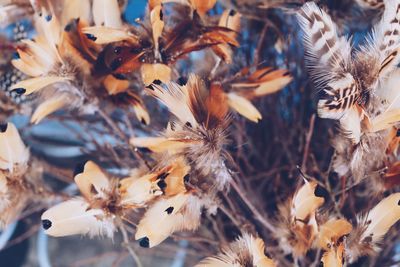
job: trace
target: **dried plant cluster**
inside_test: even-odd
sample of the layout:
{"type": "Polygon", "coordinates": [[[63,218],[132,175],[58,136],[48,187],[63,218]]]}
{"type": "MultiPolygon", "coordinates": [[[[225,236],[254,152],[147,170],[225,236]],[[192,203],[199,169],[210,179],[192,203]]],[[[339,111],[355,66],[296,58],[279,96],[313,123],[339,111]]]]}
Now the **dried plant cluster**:
{"type": "Polygon", "coordinates": [[[216,267],[326,266],[396,266],[400,264],[398,225],[400,217],[400,164],[398,150],[400,139],[400,0],[280,1],[258,0],[149,0],[141,18],[129,18],[125,11],[131,2],[114,0],[0,0],[0,25],[4,34],[0,38],[0,120],[5,123],[0,124],[0,227],[4,230],[17,222],[29,224],[32,230],[9,242],[21,242],[39,230],[52,237],[85,236],[96,239],[99,245],[105,237],[123,244],[111,266],[118,266],[131,258],[136,266],[145,266],[145,258],[163,252],[164,259],[173,259],[183,250],[185,254],[179,266],[216,267]]]}

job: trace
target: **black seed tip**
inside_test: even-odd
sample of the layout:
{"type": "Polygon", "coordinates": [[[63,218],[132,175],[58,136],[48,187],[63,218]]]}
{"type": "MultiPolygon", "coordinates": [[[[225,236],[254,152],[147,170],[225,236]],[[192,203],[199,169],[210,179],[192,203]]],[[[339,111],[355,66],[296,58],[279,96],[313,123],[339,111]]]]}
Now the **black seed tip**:
{"type": "Polygon", "coordinates": [[[42,220],[42,227],[46,230],[47,230],[52,226],[52,222],[50,220],[44,219],[46,220],[42,220]]]}
{"type": "Polygon", "coordinates": [[[160,20],[163,20],[163,15],[164,17],[163,13],[162,8],[160,11],[160,20]]]}
{"type": "Polygon", "coordinates": [[[98,40],[97,39],[97,37],[96,37],[92,34],[85,34],[88,39],[94,41],[98,40]]]}
{"type": "Polygon", "coordinates": [[[194,10],[193,15],[193,20],[195,21],[199,21],[201,18],[198,12],[196,11],[198,10],[194,10]]]}
{"type": "Polygon", "coordinates": [[[324,197],[322,198],[327,199],[328,195],[328,193],[326,189],[318,184],[315,189],[314,191],[314,195],[317,197],[324,197]]]}
{"type": "Polygon", "coordinates": [[[234,10],[230,10],[229,15],[230,16],[234,16],[237,12],[234,10]]]}
{"type": "Polygon", "coordinates": [[[167,187],[167,182],[166,184],[165,180],[160,180],[157,184],[160,189],[163,190],[167,187]]]}
{"type": "Polygon", "coordinates": [[[153,88],[152,84],[149,85],[145,87],[149,89],[153,91],[154,91],[154,86],[153,88]]]}
{"type": "Polygon", "coordinates": [[[121,74],[117,74],[119,73],[115,74],[112,74],[116,79],[121,80],[126,80],[127,79],[125,75],[121,74]]]}
{"type": "Polygon", "coordinates": [[[71,23],[67,24],[64,28],[64,31],[69,32],[72,28],[72,24],[71,23]]]}
{"type": "Polygon", "coordinates": [[[400,129],[398,129],[397,128],[396,137],[400,137],[400,129]]]}
{"type": "Polygon", "coordinates": [[[113,60],[110,65],[111,70],[114,71],[120,67],[121,65],[122,59],[120,58],[116,58],[118,59],[113,60]]]}
{"type": "Polygon", "coordinates": [[[190,128],[192,128],[192,124],[190,122],[186,122],[185,125],[190,128]]]}
{"type": "Polygon", "coordinates": [[[118,55],[119,54],[121,53],[122,48],[118,46],[119,47],[115,47],[114,49],[114,53],[118,55]]]}
{"type": "Polygon", "coordinates": [[[186,85],[188,80],[187,77],[182,76],[178,78],[177,83],[181,86],[182,86],[186,85]]]}
{"type": "Polygon", "coordinates": [[[170,173],[164,172],[157,176],[158,179],[164,180],[169,174],[170,173]]]}
{"type": "Polygon", "coordinates": [[[188,183],[190,179],[190,175],[188,174],[186,174],[183,179],[184,179],[184,182],[188,183]]]}
{"type": "Polygon", "coordinates": [[[397,204],[399,207],[400,205],[400,199],[397,204]]]}
{"type": "Polygon", "coordinates": [[[141,122],[143,125],[147,125],[146,120],[143,118],[142,117],[141,122]]]}
{"type": "Polygon", "coordinates": [[[173,212],[174,208],[175,207],[170,207],[165,210],[167,213],[167,214],[171,214],[173,212]]]}
{"type": "Polygon", "coordinates": [[[136,149],[142,153],[145,154],[155,153],[153,152],[149,149],[144,147],[137,147],[134,149],[136,149]]]}
{"type": "Polygon", "coordinates": [[[45,19],[47,22],[51,21],[52,17],[52,15],[47,15],[45,18],[45,19]]]}
{"type": "Polygon", "coordinates": [[[0,126],[0,132],[4,133],[7,129],[8,127],[8,123],[1,123],[0,126]]]}
{"type": "Polygon", "coordinates": [[[144,237],[144,238],[139,239],[139,245],[144,248],[149,248],[149,239],[148,237],[144,237]]]}
{"type": "Polygon", "coordinates": [[[14,92],[19,95],[21,95],[25,93],[26,91],[26,89],[24,88],[16,88],[12,90],[14,92]]]}
{"type": "Polygon", "coordinates": [[[142,48],[134,47],[132,48],[128,51],[132,54],[137,54],[141,52],[142,50],[142,48]]]}
{"type": "Polygon", "coordinates": [[[75,167],[73,176],[74,175],[75,176],[81,173],[83,173],[85,164],[87,163],[85,162],[80,162],[82,163],[78,163],[75,167]]]}
{"type": "Polygon", "coordinates": [[[157,85],[161,85],[162,83],[162,81],[158,79],[155,79],[152,83],[157,85]]]}
{"type": "Polygon", "coordinates": [[[15,52],[13,55],[13,59],[20,59],[20,56],[18,52],[15,52]]]}
{"type": "Polygon", "coordinates": [[[362,241],[366,243],[368,243],[372,242],[372,234],[369,236],[365,237],[362,241]]]}

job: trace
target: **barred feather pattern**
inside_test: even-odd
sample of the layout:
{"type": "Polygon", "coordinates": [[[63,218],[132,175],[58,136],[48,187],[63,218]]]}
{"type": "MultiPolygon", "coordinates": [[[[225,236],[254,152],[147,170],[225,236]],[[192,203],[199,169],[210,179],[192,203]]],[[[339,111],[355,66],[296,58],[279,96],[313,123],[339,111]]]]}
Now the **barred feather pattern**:
{"type": "Polygon", "coordinates": [[[338,119],[343,116],[345,111],[350,108],[357,102],[360,92],[355,80],[351,72],[351,46],[348,40],[343,36],[339,36],[337,27],[328,14],[323,11],[314,2],[308,2],[303,6],[298,15],[298,19],[303,30],[304,37],[304,41],[306,48],[306,58],[313,78],[318,87],[324,88],[322,92],[326,93],[318,103],[318,112],[321,117],[325,118],[338,119]]]}
{"type": "Polygon", "coordinates": [[[384,0],[356,0],[357,3],[362,7],[372,9],[380,9],[384,7],[384,0]]]}
{"type": "Polygon", "coordinates": [[[400,0],[387,0],[385,3],[385,10],[381,20],[374,28],[371,34],[367,40],[366,45],[362,46],[355,56],[356,62],[356,72],[359,76],[361,86],[367,89],[372,90],[376,89],[377,82],[387,77],[396,67],[400,60],[400,0]]]}
{"type": "Polygon", "coordinates": [[[374,30],[374,40],[379,49],[381,53],[381,61],[398,49],[400,44],[400,0],[387,0],[386,5],[385,11],[381,20],[374,30]]]}
{"type": "Polygon", "coordinates": [[[343,117],[346,110],[351,109],[357,102],[359,98],[359,91],[355,81],[353,77],[350,73],[346,73],[346,74],[343,78],[330,82],[324,91],[326,95],[325,99],[319,100],[318,105],[318,113],[321,118],[339,119],[343,117]]]}
{"type": "Polygon", "coordinates": [[[298,15],[298,19],[303,30],[305,43],[309,62],[310,60],[311,67],[319,67],[330,68],[337,72],[342,72],[345,68],[349,66],[351,46],[347,39],[338,35],[337,27],[332,20],[329,15],[322,10],[313,2],[308,2],[303,6],[298,15]]]}

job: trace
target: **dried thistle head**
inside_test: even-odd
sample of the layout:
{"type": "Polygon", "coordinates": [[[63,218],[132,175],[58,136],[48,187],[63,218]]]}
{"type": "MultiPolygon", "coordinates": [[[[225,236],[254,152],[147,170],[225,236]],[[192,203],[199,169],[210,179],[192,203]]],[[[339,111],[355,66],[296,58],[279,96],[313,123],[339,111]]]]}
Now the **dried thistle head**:
{"type": "MultiPolygon", "coordinates": [[[[37,123],[49,114],[59,109],[68,105],[72,108],[77,107],[83,103],[83,94],[78,88],[80,87],[76,80],[80,80],[79,77],[78,65],[69,54],[64,52],[69,50],[64,48],[68,41],[64,39],[67,32],[61,29],[59,19],[50,13],[35,16],[38,35],[35,40],[22,40],[23,46],[17,49],[17,55],[12,61],[12,65],[27,75],[33,77],[16,83],[11,89],[21,95],[27,95],[40,92],[44,101],[37,108],[32,117],[32,121],[37,123]]],[[[72,44],[67,45],[72,46],[72,44]]]]}
{"type": "Polygon", "coordinates": [[[229,178],[224,162],[224,146],[227,141],[225,132],[228,124],[228,107],[226,97],[219,84],[212,84],[209,90],[206,87],[205,83],[198,77],[191,75],[185,85],[179,85],[175,83],[169,83],[164,87],[154,84],[149,87],[148,92],[166,105],[170,111],[178,119],[171,122],[161,137],[135,137],[131,139],[131,144],[137,147],[146,147],[157,153],[165,153],[166,157],[184,157],[193,170],[204,176],[214,173],[218,178],[213,184],[219,184],[223,186],[229,178]]]}
{"type": "Polygon", "coordinates": [[[186,230],[195,230],[200,222],[201,209],[203,205],[201,201],[187,190],[184,184],[184,180],[190,168],[182,160],[173,164],[146,174],[128,177],[121,180],[112,179],[94,163],[90,161],[86,163],[83,170],[75,176],[75,181],[82,196],[65,201],[47,210],[42,216],[42,224],[47,234],[54,236],[65,236],[78,234],[91,236],[104,235],[111,238],[124,221],[132,223],[125,219],[133,210],[150,206],[140,221],[137,229],[136,238],[141,240],[140,244],[145,247],[143,239],[147,240],[147,246],[154,246],[160,243],[175,231],[186,230]]]}
{"type": "Polygon", "coordinates": [[[229,267],[227,266],[242,267],[252,266],[257,267],[273,267],[277,266],[275,262],[271,259],[265,255],[265,246],[263,240],[260,238],[247,233],[245,233],[235,241],[230,243],[228,247],[222,249],[222,252],[217,255],[206,258],[196,265],[196,267],[229,267]]]}
{"type": "MultiPolygon", "coordinates": [[[[117,1],[94,1],[92,11],[87,1],[66,1],[62,4],[63,8],[61,12],[57,12],[52,8],[41,8],[35,15],[35,27],[38,34],[34,40],[21,40],[22,45],[17,48],[16,57],[11,61],[15,67],[32,78],[24,80],[13,85],[11,89],[18,94],[23,95],[35,94],[41,97],[34,102],[40,102],[32,117],[31,121],[37,123],[51,113],[63,108],[76,109],[84,113],[92,113],[96,111],[99,100],[105,99],[109,102],[128,105],[133,108],[139,120],[146,124],[151,120],[140,97],[132,88],[131,84],[125,76],[116,74],[112,75],[96,71],[97,62],[101,56],[101,37],[107,42],[107,38],[123,38],[108,28],[122,26],[121,15],[117,1]],[[87,33],[87,29],[91,21],[92,16],[94,24],[102,24],[107,30],[98,30],[97,26],[93,26],[99,37],[94,37],[92,33],[87,33]],[[100,45],[92,41],[92,39],[99,39],[100,45]],[[79,14],[71,12],[75,9],[80,10],[79,14]]],[[[130,39],[136,40],[133,36],[129,35],[130,39]]]]}

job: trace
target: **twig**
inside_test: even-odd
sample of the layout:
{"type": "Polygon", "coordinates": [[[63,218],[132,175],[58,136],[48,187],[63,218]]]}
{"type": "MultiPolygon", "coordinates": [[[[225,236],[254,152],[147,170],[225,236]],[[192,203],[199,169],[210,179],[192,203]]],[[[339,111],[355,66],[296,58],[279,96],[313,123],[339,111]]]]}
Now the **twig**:
{"type": "Polygon", "coordinates": [[[275,227],[269,222],[264,218],[264,217],[259,211],[251,202],[238,186],[234,180],[232,179],[230,183],[231,185],[239,196],[240,196],[243,201],[255,216],[258,221],[265,227],[272,232],[276,231],[275,230],[275,227]]]}
{"type": "Polygon", "coordinates": [[[311,116],[309,129],[306,136],[306,143],[304,148],[303,157],[301,168],[301,169],[304,173],[305,169],[307,160],[308,157],[310,144],[314,128],[315,120],[315,114],[314,114],[311,116]]]}
{"type": "Polygon", "coordinates": [[[139,258],[133,249],[129,244],[129,238],[126,230],[124,226],[121,221],[120,225],[119,229],[120,229],[122,234],[123,240],[123,245],[128,251],[134,260],[136,264],[137,267],[143,267],[143,266],[139,258]]]}

